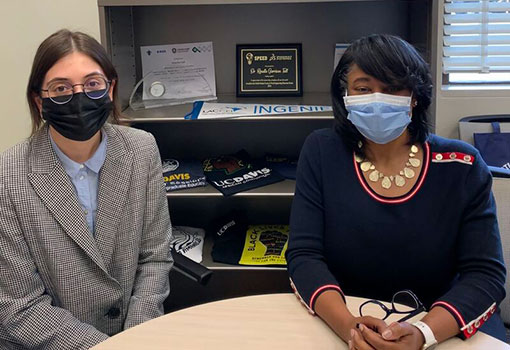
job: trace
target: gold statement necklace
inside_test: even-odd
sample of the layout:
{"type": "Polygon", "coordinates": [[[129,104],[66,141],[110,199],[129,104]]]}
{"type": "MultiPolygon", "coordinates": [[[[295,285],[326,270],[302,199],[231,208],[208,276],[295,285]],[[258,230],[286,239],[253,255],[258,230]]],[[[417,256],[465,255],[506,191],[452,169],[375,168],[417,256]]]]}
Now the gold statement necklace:
{"type": "Polygon", "coordinates": [[[399,174],[393,175],[388,176],[377,170],[374,164],[367,160],[362,158],[357,155],[355,156],[356,160],[363,172],[370,172],[368,177],[370,181],[377,182],[382,179],[381,186],[385,189],[391,188],[393,181],[397,187],[403,187],[406,182],[406,178],[411,179],[415,177],[416,173],[412,168],[417,168],[421,165],[421,161],[415,157],[419,149],[416,145],[412,145],[410,149],[409,158],[405,165],[404,169],[399,172],[399,174]]]}

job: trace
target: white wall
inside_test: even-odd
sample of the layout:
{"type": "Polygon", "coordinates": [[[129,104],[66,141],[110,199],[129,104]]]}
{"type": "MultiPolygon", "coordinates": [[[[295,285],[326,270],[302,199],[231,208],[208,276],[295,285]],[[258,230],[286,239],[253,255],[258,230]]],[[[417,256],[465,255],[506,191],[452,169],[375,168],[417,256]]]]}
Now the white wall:
{"type": "Polygon", "coordinates": [[[436,104],[436,133],[442,136],[452,138],[459,138],[458,129],[458,122],[461,117],[494,114],[505,114],[510,115],[510,90],[499,90],[479,91],[475,92],[471,91],[450,91],[438,88],[436,90],[437,97],[436,104]]]}
{"type": "MultiPolygon", "coordinates": [[[[28,136],[30,132],[30,120],[27,105],[25,101],[25,91],[32,60],[36,50],[41,41],[56,30],[66,27],[72,30],[81,30],[100,40],[97,0],[30,0],[8,1],[4,0],[1,7],[0,16],[1,49],[0,62],[3,82],[0,86],[0,101],[2,109],[0,116],[0,152],[28,136]]],[[[488,91],[451,91],[443,89],[440,84],[435,84],[435,92],[436,100],[432,107],[432,114],[435,118],[436,133],[442,136],[454,138],[458,137],[458,120],[465,116],[484,114],[497,114],[510,113],[510,90],[488,91]]],[[[437,18],[433,25],[435,30],[434,51],[438,53],[436,62],[433,62],[433,68],[441,67],[442,22],[443,0],[435,0],[434,5],[437,18]]],[[[435,82],[441,82],[441,69],[435,69],[435,82]]]]}
{"type": "Polygon", "coordinates": [[[1,49],[0,62],[2,82],[0,84],[0,152],[29,136],[31,128],[28,106],[25,99],[25,92],[33,58],[40,43],[49,35],[62,28],[83,31],[99,40],[100,38],[97,0],[3,0],[0,9],[0,32],[1,38],[0,45],[1,49]]]}

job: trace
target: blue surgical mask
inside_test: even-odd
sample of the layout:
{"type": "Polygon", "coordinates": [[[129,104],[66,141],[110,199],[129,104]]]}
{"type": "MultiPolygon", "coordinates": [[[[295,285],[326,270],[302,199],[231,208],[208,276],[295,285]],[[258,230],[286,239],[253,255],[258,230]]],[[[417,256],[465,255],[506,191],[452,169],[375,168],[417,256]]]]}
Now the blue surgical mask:
{"type": "Polygon", "coordinates": [[[386,144],[394,140],[403,134],[408,125],[411,121],[410,114],[412,97],[374,93],[364,95],[344,96],[344,103],[348,113],[348,118],[362,135],[366,138],[378,144],[386,144]]]}

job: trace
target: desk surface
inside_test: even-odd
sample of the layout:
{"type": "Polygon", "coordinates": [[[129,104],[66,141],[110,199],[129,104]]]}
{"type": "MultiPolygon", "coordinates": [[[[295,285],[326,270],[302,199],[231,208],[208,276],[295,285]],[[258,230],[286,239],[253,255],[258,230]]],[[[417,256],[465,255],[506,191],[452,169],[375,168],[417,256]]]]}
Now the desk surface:
{"type": "MultiPolygon", "coordinates": [[[[114,336],[91,349],[94,350],[130,350],[149,349],[153,350],[184,349],[206,349],[210,350],[221,349],[261,349],[270,347],[276,349],[348,349],[347,345],[331,331],[321,319],[310,315],[293,294],[269,294],[222,300],[192,307],[168,314],[127,330],[114,336]]],[[[510,345],[504,343],[483,333],[479,332],[465,342],[455,337],[439,345],[437,350],[469,350],[473,349],[510,350],[510,345]]],[[[347,305],[353,314],[358,314],[358,307],[364,298],[347,297],[347,305]]]]}

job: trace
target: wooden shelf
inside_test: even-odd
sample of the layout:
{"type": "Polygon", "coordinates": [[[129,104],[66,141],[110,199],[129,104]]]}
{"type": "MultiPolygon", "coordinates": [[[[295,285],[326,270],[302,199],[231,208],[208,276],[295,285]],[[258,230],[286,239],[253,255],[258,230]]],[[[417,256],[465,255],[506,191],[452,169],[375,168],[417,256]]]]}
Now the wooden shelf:
{"type": "MultiPolygon", "coordinates": [[[[291,197],[294,195],[295,185],[295,180],[285,180],[280,182],[257,188],[247,191],[237,193],[232,196],[239,197],[266,197],[270,196],[285,197],[291,197]]],[[[212,185],[209,184],[204,187],[198,187],[170,192],[167,192],[167,197],[171,198],[180,197],[217,197],[221,198],[225,197],[222,193],[215,189],[212,185]]]]}
{"type": "Polygon", "coordinates": [[[203,259],[201,263],[208,268],[212,270],[286,270],[286,266],[257,266],[237,265],[233,265],[220,263],[212,261],[212,249],[214,242],[212,238],[207,235],[204,242],[203,251],[203,259]]]}
{"type": "MultiPolygon", "coordinates": [[[[151,6],[174,5],[218,5],[241,4],[267,4],[269,0],[98,0],[98,6],[151,6]]],[[[338,2],[352,2],[375,1],[386,1],[384,0],[271,0],[271,3],[305,3],[338,2]]]]}
{"type": "MultiPolygon", "coordinates": [[[[193,105],[191,102],[186,104],[164,107],[152,108],[134,111],[129,107],[122,112],[125,117],[121,120],[133,123],[140,122],[199,122],[208,121],[226,122],[233,121],[255,121],[278,120],[304,120],[333,119],[332,112],[314,112],[301,114],[271,115],[260,117],[244,117],[210,120],[212,119],[188,121],[184,119],[184,116],[192,111],[193,105]]],[[[226,103],[247,103],[251,104],[256,103],[272,104],[291,105],[331,105],[330,93],[306,93],[301,97],[285,97],[255,98],[238,98],[233,94],[222,94],[218,95],[218,100],[211,102],[226,103]]]]}

